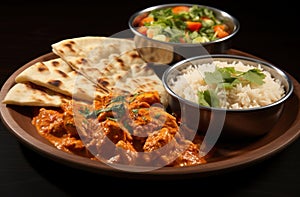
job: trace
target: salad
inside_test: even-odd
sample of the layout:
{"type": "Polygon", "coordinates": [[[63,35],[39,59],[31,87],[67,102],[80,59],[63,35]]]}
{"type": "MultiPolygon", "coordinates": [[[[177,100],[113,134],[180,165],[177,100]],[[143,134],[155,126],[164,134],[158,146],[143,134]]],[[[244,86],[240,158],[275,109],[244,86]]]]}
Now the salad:
{"type": "Polygon", "coordinates": [[[187,43],[201,43],[213,41],[227,36],[230,34],[228,26],[219,19],[217,19],[213,11],[206,7],[200,7],[197,5],[190,6],[179,6],[164,8],[156,10],[152,10],[148,15],[140,20],[138,24],[137,31],[146,36],[153,39],[166,42],[187,43]]]}

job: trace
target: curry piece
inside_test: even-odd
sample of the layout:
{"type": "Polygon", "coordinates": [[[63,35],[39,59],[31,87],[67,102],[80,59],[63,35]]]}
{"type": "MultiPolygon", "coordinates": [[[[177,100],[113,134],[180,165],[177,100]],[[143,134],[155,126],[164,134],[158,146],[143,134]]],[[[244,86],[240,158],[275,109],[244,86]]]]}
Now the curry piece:
{"type": "Polygon", "coordinates": [[[64,104],[67,106],[61,109],[57,110],[41,108],[39,110],[39,114],[32,118],[32,123],[36,128],[40,135],[45,138],[57,148],[66,152],[72,153],[90,158],[94,157],[86,148],[79,137],[78,134],[74,128],[73,119],[71,108],[69,104],[64,104]]]}

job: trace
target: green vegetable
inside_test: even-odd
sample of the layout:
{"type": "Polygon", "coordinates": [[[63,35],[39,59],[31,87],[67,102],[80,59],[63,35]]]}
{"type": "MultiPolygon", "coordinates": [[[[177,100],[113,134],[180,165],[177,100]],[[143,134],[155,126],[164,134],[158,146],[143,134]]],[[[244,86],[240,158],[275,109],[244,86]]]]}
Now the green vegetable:
{"type": "Polygon", "coordinates": [[[244,73],[243,73],[242,77],[246,80],[247,80],[252,83],[254,83],[258,85],[262,85],[264,83],[263,80],[265,77],[265,75],[258,69],[252,69],[248,71],[244,73]]]}
{"type": "Polygon", "coordinates": [[[79,110],[79,112],[85,116],[87,118],[95,117],[99,115],[101,113],[110,111],[117,112],[117,116],[120,117],[122,117],[125,113],[125,107],[123,103],[115,105],[114,105],[110,107],[105,108],[97,110],[89,111],[87,108],[79,110]]]}
{"type": "Polygon", "coordinates": [[[139,109],[132,109],[132,113],[134,114],[138,114],[139,109]]]}
{"type": "Polygon", "coordinates": [[[112,98],[112,101],[111,99],[110,103],[119,102],[124,102],[125,100],[125,96],[121,95],[119,96],[118,96],[114,98],[112,98]]]}
{"type": "Polygon", "coordinates": [[[245,72],[242,72],[236,71],[234,67],[226,67],[222,68],[218,68],[213,72],[205,72],[205,75],[204,80],[207,85],[209,85],[210,89],[201,92],[200,90],[198,93],[198,104],[206,106],[219,107],[220,103],[219,100],[218,95],[217,93],[222,89],[230,89],[234,87],[239,83],[248,84],[262,85],[264,83],[263,79],[266,77],[264,73],[263,74],[261,70],[255,68],[249,70],[245,72]]]}
{"type": "Polygon", "coordinates": [[[216,93],[212,90],[206,90],[202,92],[199,91],[198,94],[198,103],[201,105],[207,106],[218,107],[220,106],[219,101],[219,99],[216,93]]]}

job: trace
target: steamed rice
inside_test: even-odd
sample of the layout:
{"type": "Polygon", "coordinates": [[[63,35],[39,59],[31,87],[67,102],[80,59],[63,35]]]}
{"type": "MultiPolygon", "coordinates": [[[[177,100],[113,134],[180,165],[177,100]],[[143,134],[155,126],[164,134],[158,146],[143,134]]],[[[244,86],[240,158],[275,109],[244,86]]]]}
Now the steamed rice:
{"type": "Polygon", "coordinates": [[[230,89],[223,89],[217,93],[220,100],[220,107],[228,109],[245,109],[269,105],[277,101],[284,96],[285,92],[284,88],[280,81],[280,80],[273,78],[270,73],[265,70],[263,70],[261,66],[255,67],[250,65],[246,65],[239,61],[234,62],[230,63],[222,61],[214,61],[210,63],[198,65],[190,65],[184,70],[182,70],[180,75],[170,81],[170,86],[173,91],[181,97],[194,102],[198,104],[198,100],[197,91],[203,91],[208,90],[209,86],[204,82],[205,72],[214,72],[216,68],[233,67],[238,71],[246,72],[250,69],[256,68],[261,70],[265,75],[264,82],[262,85],[248,84],[238,84],[230,89]]]}

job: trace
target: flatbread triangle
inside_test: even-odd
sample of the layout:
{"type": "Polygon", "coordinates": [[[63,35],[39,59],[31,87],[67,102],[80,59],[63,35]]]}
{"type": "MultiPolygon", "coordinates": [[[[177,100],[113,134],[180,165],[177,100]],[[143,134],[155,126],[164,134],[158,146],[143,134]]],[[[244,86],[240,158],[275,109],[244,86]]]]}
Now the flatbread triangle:
{"type": "Polygon", "coordinates": [[[161,98],[162,104],[167,105],[167,94],[159,77],[155,73],[139,55],[135,47],[134,41],[132,40],[121,38],[115,38],[91,36],[81,37],[68,39],[60,41],[51,45],[53,52],[69,64],[72,68],[86,77],[99,86],[99,88],[107,90],[117,94],[122,93],[129,93],[133,94],[142,91],[150,91],[157,90],[161,98]]]}

